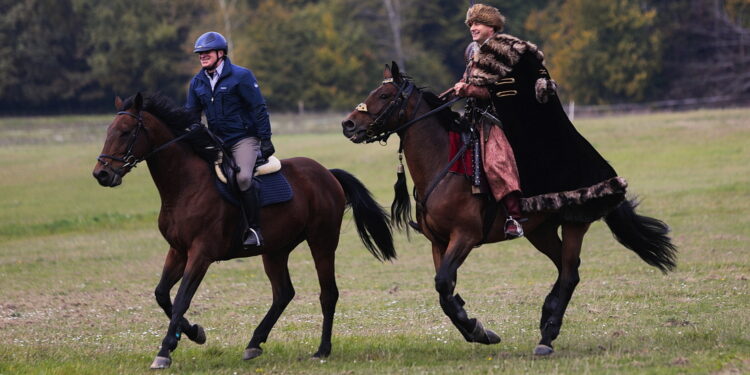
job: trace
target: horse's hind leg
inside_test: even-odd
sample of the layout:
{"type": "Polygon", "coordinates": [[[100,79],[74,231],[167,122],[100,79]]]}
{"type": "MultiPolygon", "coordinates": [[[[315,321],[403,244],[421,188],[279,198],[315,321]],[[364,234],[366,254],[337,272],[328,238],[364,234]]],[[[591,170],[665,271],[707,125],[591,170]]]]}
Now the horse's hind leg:
{"type": "Polygon", "coordinates": [[[335,278],[335,253],[338,243],[338,237],[339,229],[332,231],[317,232],[322,236],[327,238],[311,238],[307,240],[313,256],[321,290],[319,297],[323,315],[322,333],[320,345],[317,351],[313,356],[315,358],[323,358],[329,356],[331,352],[331,345],[332,329],[336,305],[338,300],[339,294],[335,278]]]}
{"type": "MultiPolygon", "coordinates": [[[[171,319],[173,306],[170,296],[170,291],[175,284],[182,278],[186,265],[187,257],[179,253],[173,248],[170,249],[165,260],[161,278],[155,290],[156,301],[163,310],[169,319],[171,319]]],[[[206,337],[204,328],[197,324],[191,326],[189,322],[184,316],[180,323],[180,329],[187,335],[189,339],[199,344],[205,343],[206,337]]]]}
{"type": "Polygon", "coordinates": [[[281,253],[269,254],[263,254],[263,261],[265,272],[271,283],[272,288],[273,300],[271,307],[255,330],[251,339],[249,342],[243,355],[243,360],[249,360],[257,357],[262,354],[261,344],[266,342],[271,330],[286,307],[296,294],[290,278],[288,267],[288,263],[289,251],[282,251],[281,253]]]}
{"type": "Polygon", "coordinates": [[[558,280],[552,292],[545,302],[545,313],[549,316],[542,322],[541,331],[542,337],[534,352],[538,355],[545,355],[553,353],[552,342],[558,337],[563,321],[563,317],[579,279],[578,269],[580,264],[580,254],[583,239],[590,225],[589,223],[563,223],[562,228],[562,238],[560,272],[558,280]],[[557,298],[551,297],[556,290],[557,298]]]}
{"type": "Polygon", "coordinates": [[[175,350],[183,332],[182,329],[184,319],[184,315],[188,309],[193,297],[205,274],[211,262],[208,258],[200,256],[188,257],[182,281],[176,295],[168,330],[160,349],[155,359],[151,365],[151,369],[163,369],[168,368],[171,364],[171,360],[170,353],[175,350]]]}
{"type": "Polygon", "coordinates": [[[561,267],[562,242],[557,232],[559,225],[548,220],[533,231],[527,234],[527,238],[537,249],[548,257],[555,265],[558,271],[558,277],[552,289],[546,297],[543,305],[539,328],[541,331],[549,317],[555,309],[558,304],[559,283],[561,267]]]}

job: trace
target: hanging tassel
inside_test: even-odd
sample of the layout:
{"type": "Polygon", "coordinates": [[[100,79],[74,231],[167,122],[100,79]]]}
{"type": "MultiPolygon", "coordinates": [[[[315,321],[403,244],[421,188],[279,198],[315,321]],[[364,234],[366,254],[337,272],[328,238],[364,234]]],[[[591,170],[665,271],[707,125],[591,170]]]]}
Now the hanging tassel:
{"type": "Polygon", "coordinates": [[[391,218],[398,229],[405,230],[408,237],[409,231],[409,221],[411,221],[411,206],[403,162],[403,154],[400,147],[399,149],[399,164],[397,168],[397,180],[394,186],[394,199],[391,206],[391,218]]]}

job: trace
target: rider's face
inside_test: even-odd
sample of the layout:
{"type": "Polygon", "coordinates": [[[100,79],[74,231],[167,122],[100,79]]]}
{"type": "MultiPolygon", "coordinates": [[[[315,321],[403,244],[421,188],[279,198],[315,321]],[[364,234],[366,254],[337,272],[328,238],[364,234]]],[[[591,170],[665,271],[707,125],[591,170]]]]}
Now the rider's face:
{"type": "Polygon", "coordinates": [[[219,58],[223,56],[223,51],[211,50],[212,51],[200,52],[198,53],[200,62],[202,68],[209,70],[214,70],[218,65],[219,58]]]}
{"type": "Polygon", "coordinates": [[[470,25],[470,32],[472,36],[472,40],[480,44],[484,43],[488,38],[494,34],[494,28],[480,23],[475,22],[470,25]]]}

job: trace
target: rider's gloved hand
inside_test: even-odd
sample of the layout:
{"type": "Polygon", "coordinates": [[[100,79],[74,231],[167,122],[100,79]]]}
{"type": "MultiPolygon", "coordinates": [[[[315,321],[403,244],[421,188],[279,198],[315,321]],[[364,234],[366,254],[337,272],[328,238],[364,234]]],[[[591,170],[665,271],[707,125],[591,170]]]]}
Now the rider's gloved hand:
{"type": "Polygon", "coordinates": [[[262,157],[266,159],[272,155],[275,151],[275,149],[270,139],[265,139],[267,140],[261,140],[261,144],[260,149],[262,157]]]}

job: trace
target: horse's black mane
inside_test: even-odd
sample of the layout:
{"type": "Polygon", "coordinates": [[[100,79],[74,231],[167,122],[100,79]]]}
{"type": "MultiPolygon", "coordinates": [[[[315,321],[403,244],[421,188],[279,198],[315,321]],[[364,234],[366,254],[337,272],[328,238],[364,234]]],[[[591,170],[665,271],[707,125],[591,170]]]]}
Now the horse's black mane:
{"type": "MultiPolygon", "coordinates": [[[[454,111],[449,107],[448,107],[435,114],[442,126],[447,130],[456,131],[456,126],[457,120],[460,116],[460,114],[454,111]]],[[[435,109],[446,102],[442,99],[441,99],[434,93],[426,89],[426,87],[418,86],[414,86],[422,93],[423,99],[431,109],[435,109]]],[[[411,82],[414,84],[413,78],[405,74],[401,73],[401,78],[411,82]]]]}
{"type": "MultiPolygon", "coordinates": [[[[195,116],[192,112],[178,105],[170,98],[158,92],[157,93],[145,94],[144,98],[142,111],[148,112],[159,119],[166,124],[175,137],[179,136],[187,132],[188,127],[196,121],[195,116]]],[[[213,142],[206,132],[196,132],[196,133],[183,139],[191,148],[195,152],[204,159],[211,162],[217,157],[217,153],[215,149],[206,149],[207,146],[213,146],[213,142]]],[[[132,107],[135,96],[132,96],[124,100],[122,111],[128,110],[132,107]]]]}

